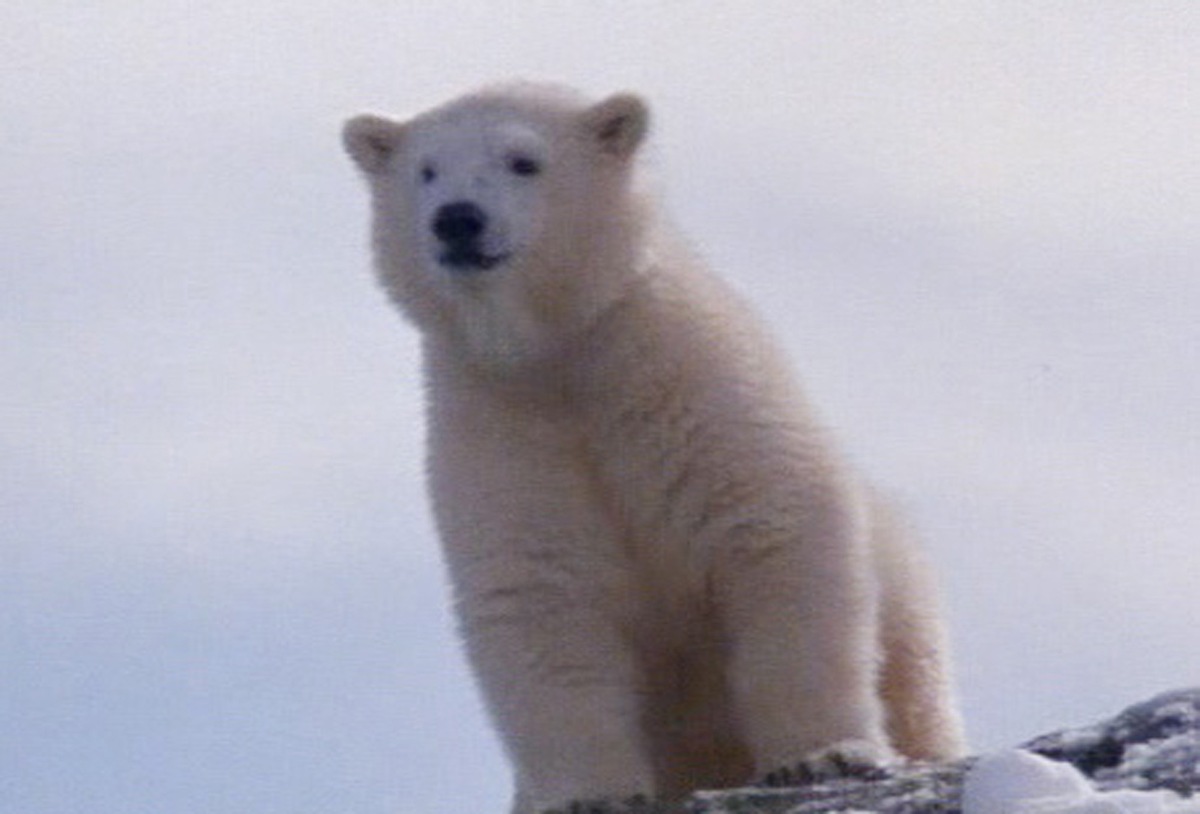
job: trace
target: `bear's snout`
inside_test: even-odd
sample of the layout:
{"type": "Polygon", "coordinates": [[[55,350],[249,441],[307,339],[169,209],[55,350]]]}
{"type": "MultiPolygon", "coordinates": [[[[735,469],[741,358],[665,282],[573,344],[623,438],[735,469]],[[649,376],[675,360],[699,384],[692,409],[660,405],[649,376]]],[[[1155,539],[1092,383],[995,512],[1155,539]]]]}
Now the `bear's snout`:
{"type": "Polygon", "coordinates": [[[458,271],[488,270],[507,258],[507,254],[489,254],[484,248],[484,239],[488,226],[488,217],[485,211],[476,204],[469,201],[457,201],[438,207],[430,227],[443,248],[438,260],[441,264],[458,271]]]}

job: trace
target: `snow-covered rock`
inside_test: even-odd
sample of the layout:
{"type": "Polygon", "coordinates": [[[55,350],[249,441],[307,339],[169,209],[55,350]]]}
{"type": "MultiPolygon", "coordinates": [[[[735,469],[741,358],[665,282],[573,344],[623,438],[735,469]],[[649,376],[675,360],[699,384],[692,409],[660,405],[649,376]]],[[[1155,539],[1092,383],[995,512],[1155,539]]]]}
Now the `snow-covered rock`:
{"type": "Polygon", "coordinates": [[[1113,719],[1088,727],[1064,730],[1034,739],[1022,748],[943,765],[915,766],[890,770],[879,778],[842,780],[796,788],[774,789],[741,789],[697,793],[676,810],[690,814],[1010,814],[1200,814],[1200,692],[1199,688],[1164,694],[1130,708],[1113,719]]]}
{"type": "Polygon", "coordinates": [[[983,756],[966,775],[962,799],[962,814],[1200,814],[1200,798],[1186,799],[1175,792],[1163,789],[1148,791],[1125,789],[1101,791],[1078,769],[1071,764],[1055,761],[1025,750],[1016,749],[983,756]]]}
{"type": "Polygon", "coordinates": [[[1026,744],[1025,748],[1053,759],[1071,763],[1091,778],[1099,789],[1131,788],[1136,789],[1164,788],[1187,794],[1200,790],[1200,687],[1166,693],[1129,708],[1111,720],[1087,727],[1065,730],[1040,737],[1026,744]]]}

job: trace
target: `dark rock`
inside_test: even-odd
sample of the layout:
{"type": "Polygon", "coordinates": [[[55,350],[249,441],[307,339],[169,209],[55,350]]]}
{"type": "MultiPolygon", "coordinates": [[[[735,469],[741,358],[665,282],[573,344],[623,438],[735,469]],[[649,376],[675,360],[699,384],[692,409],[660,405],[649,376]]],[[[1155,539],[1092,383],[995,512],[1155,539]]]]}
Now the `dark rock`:
{"type": "Polygon", "coordinates": [[[702,792],[691,796],[684,810],[689,814],[820,814],[845,811],[850,809],[891,814],[950,814],[961,811],[962,781],[971,761],[959,761],[944,765],[913,766],[891,770],[888,778],[875,780],[846,779],[789,789],[742,789],[723,792],[702,792]]]}

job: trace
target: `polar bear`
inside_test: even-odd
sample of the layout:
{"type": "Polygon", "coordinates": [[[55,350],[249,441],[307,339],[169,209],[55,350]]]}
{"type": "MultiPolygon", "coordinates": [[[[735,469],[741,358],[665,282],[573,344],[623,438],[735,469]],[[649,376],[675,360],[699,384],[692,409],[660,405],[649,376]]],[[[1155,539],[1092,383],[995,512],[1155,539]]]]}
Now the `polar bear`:
{"type": "Polygon", "coordinates": [[[636,159],[649,123],[646,103],[623,93],[595,103],[558,86],[518,83],[485,88],[404,122],[364,114],[346,123],[343,140],[371,188],[376,269],[392,299],[421,331],[428,402],[429,485],[469,659],[515,770],[515,812],[606,810],[603,802],[638,797],[676,799],[691,790],[760,781],[784,783],[875,766],[896,759],[950,758],[964,750],[934,588],[900,524],[841,459],[765,330],[726,284],[708,271],[671,230],[637,180],[636,159]]]}

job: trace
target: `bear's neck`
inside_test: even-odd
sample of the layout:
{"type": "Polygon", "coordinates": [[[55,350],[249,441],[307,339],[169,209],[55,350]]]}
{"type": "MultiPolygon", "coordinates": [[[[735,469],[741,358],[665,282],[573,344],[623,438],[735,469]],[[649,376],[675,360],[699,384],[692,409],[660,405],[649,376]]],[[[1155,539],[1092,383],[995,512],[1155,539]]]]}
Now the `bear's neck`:
{"type": "Polygon", "coordinates": [[[721,378],[719,371],[731,369],[729,355],[744,357],[748,339],[756,335],[753,320],[748,324],[730,316],[742,310],[731,302],[739,299],[696,261],[661,246],[643,256],[625,288],[581,328],[577,326],[548,343],[533,326],[526,335],[513,335],[511,320],[498,321],[502,313],[512,314],[511,308],[498,313],[482,308],[479,313],[498,320],[495,326],[476,321],[474,335],[426,335],[426,354],[431,373],[447,373],[481,394],[508,402],[512,407],[527,408],[572,420],[627,400],[634,393],[638,401],[656,402],[656,393],[688,388],[691,378],[721,378]]]}
{"type": "Polygon", "coordinates": [[[441,347],[438,352],[485,376],[501,380],[531,377],[544,378],[561,369],[568,369],[592,352],[596,343],[612,341],[610,337],[600,338],[606,327],[633,303],[644,300],[642,289],[646,287],[650,252],[630,252],[599,267],[586,259],[556,258],[552,265],[547,262],[534,285],[529,283],[519,267],[500,272],[503,276],[479,280],[477,285],[463,285],[452,299],[446,330],[429,332],[430,341],[441,347]]]}

